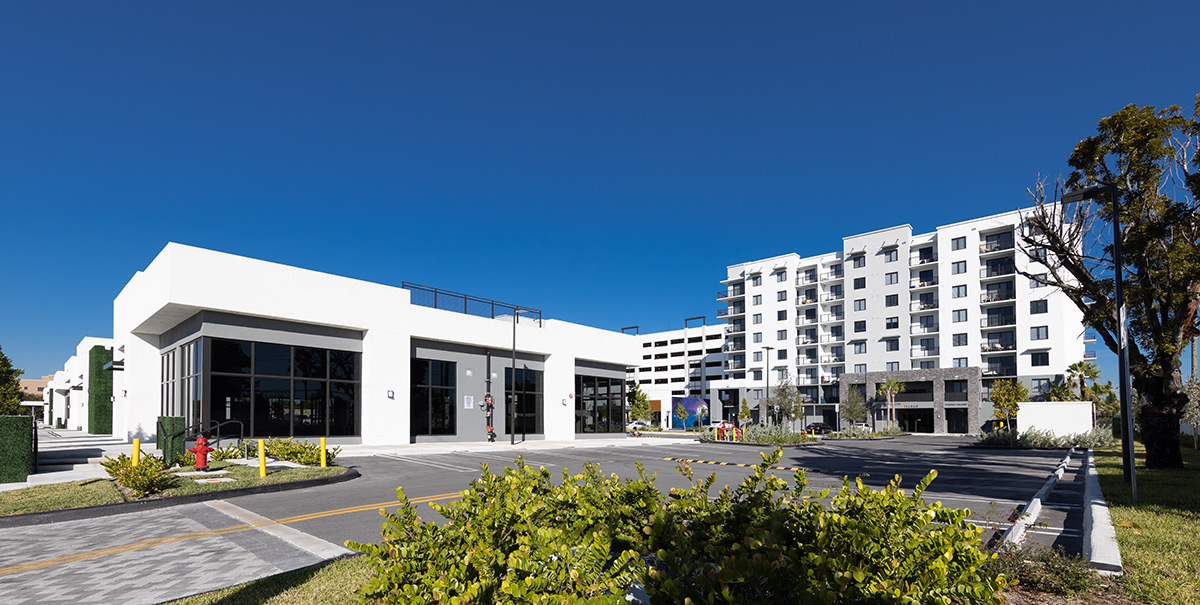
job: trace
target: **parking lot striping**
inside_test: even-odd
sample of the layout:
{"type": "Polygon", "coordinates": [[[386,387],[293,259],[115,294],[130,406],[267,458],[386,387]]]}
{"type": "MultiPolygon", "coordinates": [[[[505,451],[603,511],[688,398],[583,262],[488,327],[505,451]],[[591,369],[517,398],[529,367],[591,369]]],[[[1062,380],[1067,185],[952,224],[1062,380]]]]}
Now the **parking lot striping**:
{"type": "MultiPolygon", "coordinates": [[[[692,464],[701,464],[725,466],[750,467],[758,466],[758,464],[750,463],[738,463],[719,461],[709,461],[693,459],[677,458],[669,458],[663,458],[664,461],[671,461],[692,464]]],[[[825,473],[825,471],[803,467],[777,466],[773,466],[768,470],[801,471],[819,473],[825,473]]]]}
{"type": "Polygon", "coordinates": [[[476,473],[480,472],[480,468],[471,468],[445,463],[430,461],[417,458],[413,458],[392,454],[377,454],[377,456],[418,465],[422,465],[444,470],[456,472],[465,472],[476,473]]]}
{"type": "MultiPolygon", "coordinates": [[[[54,566],[79,561],[92,559],[207,537],[212,537],[258,529],[273,524],[287,524],[319,518],[393,507],[401,503],[397,500],[387,502],[349,507],[273,520],[254,524],[247,524],[175,535],[60,557],[0,568],[0,577],[54,566]]],[[[451,499],[460,496],[462,492],[456,492],[410,499],[411,505],[451,499]]]]}
{"type": "MultiPolygon", "coordinates": [[[[467,456],[479,457],[487,459],[491,459],[500,461],[513,462],[524,454],[519,454],[515,456],[507,456],[495,454],[487,454],[472,452],[463,454],[467,456]]],[[[537,462],[526,459],[525,461],[527,465],[546,466],[558,466],[558,464],[546,462],[537,462]]]]}

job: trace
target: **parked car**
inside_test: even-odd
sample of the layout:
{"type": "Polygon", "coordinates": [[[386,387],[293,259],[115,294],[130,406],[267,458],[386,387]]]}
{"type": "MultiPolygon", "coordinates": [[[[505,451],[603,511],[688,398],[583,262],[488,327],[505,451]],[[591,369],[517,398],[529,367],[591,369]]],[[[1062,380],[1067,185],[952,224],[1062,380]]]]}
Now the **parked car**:
{"type": "Polygon", "coordinates": [[[871,430],[870,426],[866,423],[860,422],[852,424],[852,428],[856,430],[860,430],[870,432],[871,430]]]}
{"type": "Polygon", "coordinates": [[[634,420],[626,425],[626,430],[630,432],[635,431],[639,431],[651,425],[651,423],[647,421],[643,420],[634,420]]]}
{"type": "Polygon", "coordinates": [[[832,427],[829,425],[822,422],[808,424],[805,429],[805,432],[819,434],[828,434],[832,432],[832,427]]]}

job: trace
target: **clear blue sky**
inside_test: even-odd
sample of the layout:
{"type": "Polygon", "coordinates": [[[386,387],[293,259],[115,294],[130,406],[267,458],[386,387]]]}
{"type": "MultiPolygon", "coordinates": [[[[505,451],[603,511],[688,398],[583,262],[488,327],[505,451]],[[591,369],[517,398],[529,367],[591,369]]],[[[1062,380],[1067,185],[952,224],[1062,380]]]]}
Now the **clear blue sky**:
{"type": "Polygon", "coordinates": [[[1196,44],[1199,3],[1018,2],[352,2],[11,2],[0,3],[0,253],[8,278],[0,296],[0,347],[31,377],[58,370],[83,335],[111,336],[111,304],[121,287],[170,240],[382,283],[416,282],[543,309],[547,316],[610,329],[639,324],[645,332],[680,326],[683,317],[716,314],[715,294],[728,264],[790,252],[812,254],[837,249],[841,236],[908,222],[920,233],[942,224],[1017,208],[1038,175],[1061,175],[1073,144],[1094,132],[1096,121],[1125,105],[1189,104],[1200,89],[1196,44]]]}

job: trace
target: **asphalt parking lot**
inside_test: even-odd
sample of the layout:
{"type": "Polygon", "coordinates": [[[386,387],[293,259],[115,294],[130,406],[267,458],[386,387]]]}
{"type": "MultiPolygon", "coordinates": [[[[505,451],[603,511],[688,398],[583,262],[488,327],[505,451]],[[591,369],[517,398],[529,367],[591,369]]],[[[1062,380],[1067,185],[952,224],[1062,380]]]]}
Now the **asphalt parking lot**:
{"type": "MultiPolygon", "coordinates": [[[[966,438],[913,436],[879,441],[825,441],[814,447],[785,447],[778,467],[805,467],[811,489],[840,488],[843,477],[863,477],[864,483],[878,488],[899,474],[904,489],[909,490],[932,469],[939,474],[925,494],[925,499],[972,511],[971,519],[989,529],[984,534],[985,541],[994,529],[1003,530],[1043,483],[1065,453],[1061,451],[1005,450],[962,448],[966,438]]],[[[310,514],[313,518],[290,525],[333,543],[378,541],[381,521],[377,511],[382,506],[394,507],[397,486],[403,486],[410,500],[448,502],[469,485],[486,463],[495,473],[515,458],[503,452],[460,452],[418,455],[386,455],[340,459],[340,463],[357,469],[363,476],[350,482],[295,492],[254,495],[229,500],[240,506],[273,519],[310,514]]],[[[715,487],[738,484],[750,470],[738,464],[755,464],[772,448],[665,441],[661,444],[597,447],[580,446],[524,452],[527,464],[549,468],[557,478],[565,467],[575,473],[587,462],[596,462],[604,472],[626,477],[635,477],[637,460],[650,472],[657,472],[656,484],[662,490],[689,485],[676,469],[680,459],[689,461],[698,476],[716,475],[715,487]]],[[[1079,472],[1081,456],[1075,455],[1062,488],[1050,497],[1028,539],[1045,545],[1060,545],[1069,552],[1078,552],[1080,546],[1081,496],[1072,495],[1072,478],[1079,472]]],[[[423,519],[441,520],[434,510],[423,503],[417,506],[423,519]]],[[[790,481],[794,472],[781,470],[775,473],[790,481]]]]}

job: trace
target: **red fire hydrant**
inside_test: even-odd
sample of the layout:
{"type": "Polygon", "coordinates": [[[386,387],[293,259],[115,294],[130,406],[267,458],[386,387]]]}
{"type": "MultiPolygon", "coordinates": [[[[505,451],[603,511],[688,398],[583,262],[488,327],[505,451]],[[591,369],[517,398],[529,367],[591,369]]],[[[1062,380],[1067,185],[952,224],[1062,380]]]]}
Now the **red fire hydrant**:
{"type": "Polygon", "coordinates": [[[213,448],[207,446],[207,439],[202,436],[197,438],[195,447],[189,449],[188,451],[194,453],[196,458],[195,468],[200,471],[208,471],[207,460],[207,456],[210,452],[214,451],[213,448]]]}

